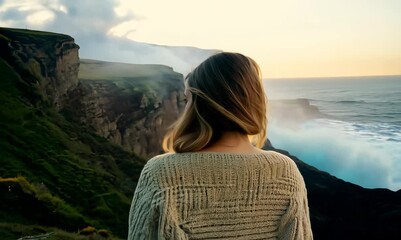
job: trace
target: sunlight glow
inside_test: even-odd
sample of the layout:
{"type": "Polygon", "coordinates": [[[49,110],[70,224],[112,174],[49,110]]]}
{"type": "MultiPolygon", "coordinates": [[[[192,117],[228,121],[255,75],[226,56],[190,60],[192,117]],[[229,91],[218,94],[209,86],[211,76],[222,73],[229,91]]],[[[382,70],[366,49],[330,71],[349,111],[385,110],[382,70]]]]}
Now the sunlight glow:
{"type": "MultiPolygon", "coordinates": [[[[195,1],[177,0],[164,1],[160,0],[135,1],[119,0],[96,3],[92,0],[88,0],[81,4],[76,4],[59,0],[2,0],[0,4],[0,22],[1,26],[26,28],[35,27],[44,30],[57,20],[66,21],[65,27],[70,34],[82,31],[73,25],[69,26],[68,21],[87,23],[101,31],[98,36],[105,34],[111,37],[120,37],[147,43],[174,46],[190,46],[206,49],[240,52],[254,58],[260,65],[265,78],[289,77],[313,77],[379,75],[401,75],[401,1],[397,0],[376,1],[372,0],[302,0],[250,0],[246,1],[212,0],[195,1]],[[107,12],[106,16],[93,19],[82,15],[78,16],[73,12],[98,12],[102,14],[107,12]],[[112,9],[112,14],[102,9],[112,9]]],[[[61,28],[56,31],[64,32],[61,28]]]]}
{"type": "Polygon", "coordinates": [[[38,11],[32,14],[27,17],[27,22],[29,25],[36,26],[40,26],[46,23],[53,20],[55,16],[53,12],[48,10],[40,10],[42,11],[38,11]]]}
{"type": "Polygon", "coordinates": [[[150,0],[146,1],[120,1],[120,9],[132,9],[135,13],[147,17],[120,24],[108,32],[116,36],[124,36],[137,41],[166,45],[187,46],[241,52],[246,54],[258,61],[265,76],[272,77],[348,76],[359,75],[382,75],[401,74],[401,27],[401,2],[392,0],[386,1],[368,1],[362,0],[346,1],[312,0],[298,1],[294,0],[274,1],[259,0],[241,1],[217,1],[207,0],[200,2],[179,0],[165,1],[150,0]]]}

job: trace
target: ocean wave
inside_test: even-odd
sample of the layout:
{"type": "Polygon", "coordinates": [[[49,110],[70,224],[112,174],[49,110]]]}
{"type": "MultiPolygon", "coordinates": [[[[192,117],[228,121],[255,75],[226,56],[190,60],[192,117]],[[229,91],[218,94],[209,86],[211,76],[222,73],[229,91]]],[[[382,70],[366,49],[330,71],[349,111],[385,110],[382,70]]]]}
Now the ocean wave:
{"type": "Polygon", "coordinates": [[[294,129],[272,124],[269,128],[269,138],[272,142],[273,146],[287,150],[309,164],[340,178],[368,188],[388,188],[393,190],[397,190],[401,188],[401,184],[395,180],[401,178],[401,134],[397,126],[382,123],[374,124],[353,123],[329,119],[318,119],[306,123],[300,128],[294,129]]]}
{"type": "Polygon", "coordinates": [[[319,126],[328,127],[341,130],[346,133],[358,136],[369,136],[371,141],[377,139],[381,139],[391,137],[393,137],[395,141],[401,142],[401,126],[396,124],[392,124],[385,122],[355,123],[357,122],[347,122],[339,120],[329,119],[319,119],[315,121],[319,126]]]}
{"type": "Polygon", "coordinates": [[[378,101],[360,100],[331,100],[314,98],[310,98],[309,101],[312,102],[318,103],[319,102],[325,103],[342,104],[383,104],[394,105],[399,106],[401,103],[401,101],[396,100],[394,101],[378,101]]]}
{"type": "Polygon", "coordinates": [[[356,103],[360,104],[358,103],[367,103],[363,100],[342,100],[338,101],[334,101],[337,103],[349,103],[351,104],[356,103]]]}
{"type": "Polygon", "coordinates": [[[384,104],[397,105],[401,104],[401,101],[399,100],[392,100],[394,101],[388,100],[384,101],[362,100],[347,100],[349,99],[342,100],[332,99],[334,100],[329,99],[311,98],[281,98],[277,99],[269,99],[269,101],[278,101],[289,102],[293,101],[302,102],[302,101],[309,102],[313,102],[318,103],[316,102],[333,103],[360,103],[379,104],[384,104]]]}
{"type": "Polygon", "coordinates": [[[270,121],[269,132],[273,145],[288,150],[308,163],[345,180],[367,187],[386,187],[396,190],[401,188],[401,98],[400,91],[401,77],[397,76],[383,78],[375,76],[376,77],[356,79],[350,78],[340,78],[345,81],[318,81],[305,79],[301,80],[266,82],[266,94],[274,99],[279,98],[283,101],[305,102],[317,109],[319,113],[318,117],[307,115],[299,121],[295,116],[306,109],[308,105],[303,106],[299,104],[297,108],[291,109],[277,121],[270,121]],[[286,119],[296,120],[297,124],[290,125],[286,119]],[[295,100],[300,98],[304,100],[295,100]]]}

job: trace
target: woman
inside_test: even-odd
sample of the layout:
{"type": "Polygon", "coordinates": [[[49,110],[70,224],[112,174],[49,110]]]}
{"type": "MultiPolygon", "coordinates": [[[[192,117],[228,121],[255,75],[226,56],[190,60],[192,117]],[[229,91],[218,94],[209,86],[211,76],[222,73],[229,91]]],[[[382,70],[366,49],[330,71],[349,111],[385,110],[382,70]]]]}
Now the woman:
{"type": "Polygon", "coordinates": [[[305,185],[302,177],[293,161],[287,157],[275,152],[261,150],[266,136],[266,101],[259,68],[255,61],[238,53],[219,53],[207,59],[187,76],[185,84],[187,103],[183,114],[170,129],[165,136],[163,146],[168,153],[157,156],[148,161],[142,172],[136,189],[131,207],[129,221],[129,239],[312,239],[305,185]]]}

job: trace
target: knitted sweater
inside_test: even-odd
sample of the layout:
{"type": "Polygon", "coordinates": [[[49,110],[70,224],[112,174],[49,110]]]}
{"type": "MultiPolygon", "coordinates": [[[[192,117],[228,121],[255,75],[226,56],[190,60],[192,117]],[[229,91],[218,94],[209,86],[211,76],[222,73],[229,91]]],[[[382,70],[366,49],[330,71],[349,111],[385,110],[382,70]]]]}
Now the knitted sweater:
{"type": "Polygon", "coordinates": [[[310,223],[305,184],[297,167],[291,159],[276,152],[268,151],[263,153],[248,154],[201,152],[165,154],[157,156],[147,162],[141,174],[132,202],[129,219],[129,240],[152,239],[268,239],[313,239],[310,223]]]}

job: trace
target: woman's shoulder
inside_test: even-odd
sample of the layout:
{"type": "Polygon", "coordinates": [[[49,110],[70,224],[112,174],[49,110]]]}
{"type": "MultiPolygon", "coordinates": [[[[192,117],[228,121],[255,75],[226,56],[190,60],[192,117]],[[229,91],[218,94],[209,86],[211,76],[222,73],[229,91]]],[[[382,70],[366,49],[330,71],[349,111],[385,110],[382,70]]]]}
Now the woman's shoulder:
{"type": "Polygon", "coordinates": [[[290,180],[291,183],[301,187],[304,188],[305,186],[303,177],[297,165],[294,160],[293,160],[289,157],[281,153],[274,151],[268,151],[268,158],[277,165],[277,169],[280,169],[281,175],[281,176],[286,178],[290,180]]]}
{"type": "Polygon", "coordinates": [[[186,160],[190,160],[191,156],[189,154],[183,153],[165,153],[163,154],[157,155],[148,160],[145,166],[145,169],[154,170],[168,167],[169,165],[176,164],[180,162],[184,162],[186,160]]]}
{"type": "Polygon", "coordinates": [[[270,151],[264,151],[266,154],[267,158],[282,164],[296,166],[295,162],[289,157],[281,153],[274,151],[268,150],[270,151]]]}
{"type": "Polygon", "coordinates": [[[184,159],[190,157],[186,154],[188,153],[166,153],[158,155],[157,155],[148,160],[147,164],[162,164],[167,162],[172,161],[179,159],[184,159]]]}
{"type": "Polygon", "coordinates": [[[290,173],[295,174],[299,174],[299,170],[295,162],[289,157],[281,153],[274,151],[267,151],[268,155],[268,158],[280,165],[284,166],[287,170],[290,173]]]}
{"type": "Polygon", "coordinates": [[[151,168],[157,165],[163,164],[166,160],[167,159],[171,157],[171,155],[173,155],[176,153],[165,153],[163,154],[162,154],[154,156],[148,160],[145,166],[145,168],[151,168]]]}

